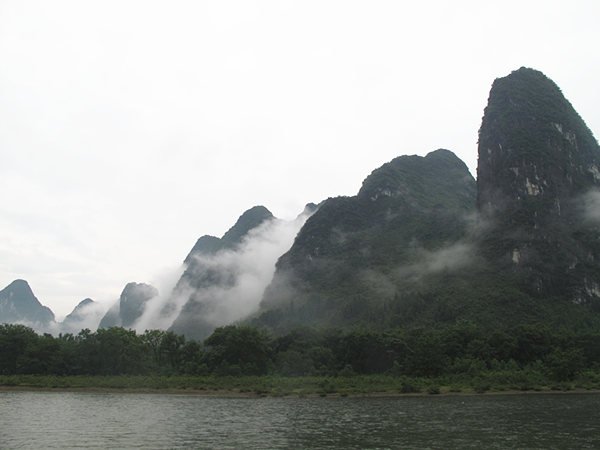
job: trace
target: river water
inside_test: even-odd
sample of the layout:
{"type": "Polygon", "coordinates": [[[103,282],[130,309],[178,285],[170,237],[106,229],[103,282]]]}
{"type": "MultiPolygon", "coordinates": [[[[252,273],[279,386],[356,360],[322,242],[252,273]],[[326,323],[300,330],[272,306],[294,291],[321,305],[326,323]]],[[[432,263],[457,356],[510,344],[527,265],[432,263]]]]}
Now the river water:
{"type": "Polygon", "coordinates": [[[356,449],[361,448],[421,448],[436,449],[459,448],[600,448],[600,394],[546,394],[402,397],[397,398],[215,398],[195,395],[159,394],[4,391],[0,393],[0,448],[158,448],[233,448],[237,449],[316,448],[356,449]]]}

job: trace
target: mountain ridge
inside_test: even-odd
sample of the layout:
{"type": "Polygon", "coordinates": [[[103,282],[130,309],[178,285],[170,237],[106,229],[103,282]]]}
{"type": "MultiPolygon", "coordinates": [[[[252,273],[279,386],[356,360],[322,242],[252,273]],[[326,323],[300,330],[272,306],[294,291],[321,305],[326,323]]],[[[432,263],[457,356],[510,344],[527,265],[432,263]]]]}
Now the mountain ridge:
{"type": "MultiPolygon", "coordinates": [[[[592,132],[555,83],[540,71],[523,67],[493,81],[479,131],[477,181],[465,165],[451,150],[437,149],[424,156],[401,155],[369,173],[354,196],[331,197],[314,206],[289,247],[276,257],[275,272],[263,294],[258,310],[243,322],[285,333],[295,326],[392,328],[397,326],[426,327],[469,321],[488,326],[502,320],[504,326],[537,322],[571,327],[600,325],[600,298],[600,148],[592,132]]],[[[214,324],[205,320],[223,301],[221,294],[245,296],[238,283],[245,275],[236,259],[252,237],[273,231],[280,222],[263,205],[248,209],[222,237],[201,235],[184,260],[184,272],[161,309],[162,316],[174,315],[169,330],[203,339],[214,324]]],[[[131,326],[143,315],[152,292],[144,301],[131,302],[128,320],[119,319],[118,303],[106,313],[104,324],[131,326]]]]}

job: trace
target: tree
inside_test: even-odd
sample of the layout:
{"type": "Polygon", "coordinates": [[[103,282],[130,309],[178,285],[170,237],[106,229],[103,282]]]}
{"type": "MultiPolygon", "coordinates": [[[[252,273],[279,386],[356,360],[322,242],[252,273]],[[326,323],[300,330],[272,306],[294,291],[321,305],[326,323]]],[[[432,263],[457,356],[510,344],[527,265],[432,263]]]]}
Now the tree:
{"type": "Polygon", "coordinates": [[[0,374],[9,375],[20,373],[26,373],[22,371],[28,369],[23,366],[23,359],[26,348],[34,345],[38,338],[37,334],[30,328],[20,324],[2,324],[0,327],[0,374]]]}
{"type": "Polygon", "coordinates": [[[267,373],[271,362],[271,352],[269,339],[257,329],[249,326],[229,326],[217,328],[210,337],[205,340],[204,345],[208,347],[207,356],[207,361],[211,370],[216,370],[222,374],[233,375],[239,374],[252,375],[261,375],[267,373]]]}
{"type": "Polygon", "coordinates": [[[100,373],[108,375],[125,374],[139,374],[146,373],[148,364],[142,341],[136,334],[135,330],[127,330],[121,327],[112,327],[108,329],[100,329],[95,333],[99,344],[100,364],[100,373]]]}

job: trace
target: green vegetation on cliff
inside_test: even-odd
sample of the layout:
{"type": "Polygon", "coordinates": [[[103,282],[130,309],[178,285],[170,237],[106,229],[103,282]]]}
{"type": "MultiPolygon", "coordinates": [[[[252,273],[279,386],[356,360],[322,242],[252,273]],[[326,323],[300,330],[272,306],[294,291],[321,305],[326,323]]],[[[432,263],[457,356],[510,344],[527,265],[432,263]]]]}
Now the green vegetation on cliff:
{"type": "Polygon", "coordinates": [[[422,275],[456,268],[456,262],[466,262],[468,249],[459,242],[467,236],[471,217],[475,210],[475,182],[464,163],[450,151],[438,150],[425,156],[402,156],[374,171],[365,181],[357,196],[330,198],[309,218],[299,233],[291,249],[279,259],[274,279],[265,292],[260,313],[253,323],[284,331],[300,324],[315,326],[396,326],[400,324],[390,321],[389,308],[397,309],[400,296],[421,284],[422,275]]]}

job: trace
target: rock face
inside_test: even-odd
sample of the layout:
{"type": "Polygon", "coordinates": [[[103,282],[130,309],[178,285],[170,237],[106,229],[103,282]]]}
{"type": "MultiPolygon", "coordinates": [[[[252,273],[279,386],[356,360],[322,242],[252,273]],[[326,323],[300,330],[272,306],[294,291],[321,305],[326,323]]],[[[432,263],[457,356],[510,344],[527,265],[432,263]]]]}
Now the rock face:
{"type": "Polygon", "coordinates": [[[76,334],[83,329],[96,330],[100,321],[103,317],[105,313],[101,305],[89,298],[86,298],[79,303],[73,310],[60,324],[60,331],[63,333],[71,333],[76,334]]]}
{"type": "MultiPolygon", "coordinates": [[[[205,339],[216,327],[240,320],[283,333],[296,326],[387,328],[401,326],[434,326],[470,321],[494,328],[528,322],[573,326],[600,326],[600,147],[588,128],[554,82],[538,71],[522,68],[494,81],[479,133],[477,183],[463,162],[448,150],[437,150],[425,156],[400,156],[369,174],[356,196],[331,198],[305,212],[303,219],[287,228],[262,205],[247,210],[223,237],[201,236],[185,259],[185,270],[164,306],[149,309],[161,326],[194,339],[205,339]],[[259,311],[248,307],[248,300],[258,303],[262,297],[259,311]]],[[[0,292],[0,322],[54,323],[53,313],[38,302],[25,281],[17,280],[0,292]]],[[[157,291],[150,285],[130,283],[98,326],[134,326],[157,291]]],[[[64,322],[75,320],[90,304],[85,300],[64,322]]]]}
{"type": "Polygon", "coordinates": [[[188,266],[193,266],[194,262],[194,256],[214,254],[221,250],[233,248],[240,244],[249,231],[261,225],[264,221],[274,219],[273,214],[266,208],[260,205],[249,209],[242,214],[231,228],[220,238],[208,235],[200,237],[184,261],[188,266]]]}
{"type": "Polygon", "coordinates": [[[325,201],[314,215],[310,217],[298,235],[291,249],[279,259],[274,279],[265,294],[262,304],[262,314],[255,322],[260,325],[288,328],[301,324],[320,326],[373,325],[381,323],[390,304],[396,300],[400,289],[408,282],[414,282],[430,268],[433,256],[439,251],[460,252],[466,248],[454,246],[468,234],[468,217],[474,213],[476,201],[476,185],[465,164],[448,150],[436,150],[425,157],[413,156],[402,156],[374,171],[364,182],[357,196],[332,198],[325,201]]]}
{"type": "Polygon", "coordinates": [[[118,302],[113,305],[100,321],[99,328],[108,328],[116,326],[121,326],[127,328],[133,327],[135,323],[142,315],[147,302],[158,295],[158,291],[153,286],[142,283],[132,283],[127,284],[121,294],[118,302]]]}
{"type": "Polygon", "coordinates": [[[487,224],[482,247],[487,257],[501,268],[511,267],[514,273],[522,277],[530,293],[548,296],[565,296],[574,301],[588,303],[597,299],[600,292],[600,248],[598,236],[598,190],[600,186],[600,149],[592,133],[555,84],[540,72],[522,67],[508,76],[496,80],[493,84],[479,134],[478,189],[478,207],[487,224]]]}
{"type": "Polygon", "coordinates": [[[70,314],[65,317],[63,324],[73,321],[80,321],[84,315],[83,311],[95,303],[92,299],[86,298],[79,303],[73,310],[70,314]]]}
{"type": "Polygon", "coordinates": [[[295,325],[328,326],[432,326],[466,320],[492,326],[531,322],[582,324],[600,322],[600,270],[600,147],[584,122],[552,81],[538,71],[522,68],[493,83],[479,134],[478,179],[476,185],[463,163],[450,152],[441,149],[424,157],[400,157],[371,173],[356,197],[328,199],[303,227],[291,249],[278,260],[276,274],[263,299],[261,312],[252,322],[285,332],[295,325]]]}
{"type": "Polygon", "coordinates": [[[234,225],[220,238],[205,235],[199,239],[185,259],[186,269],[175,287],[170,300],[163,309],[163,315],[171,315],[176,309],[178,304],[184,303],[169,330],[199,339],[207,337],[214,329],[214,320],[209,319],[221,301],[223,292],[235,286],[238,281],[239,272],[237,264],[214,258],[217,253],[229,250],[234,251],[248,237],[249,233],[267,222],[275,219],[271,212],[263,206],[255,206],[242,214],[234,225]]]}
{"type": "Polygon", "coordinates": [[[28,283],[23,280],[15,280],[0,292],[0,323],[21,323],[26,324],[37,330],[45,331],[50,325],[54,323],[55,318],[53,313],[49,308],[42,305],[33,293],[28,283]]]}

